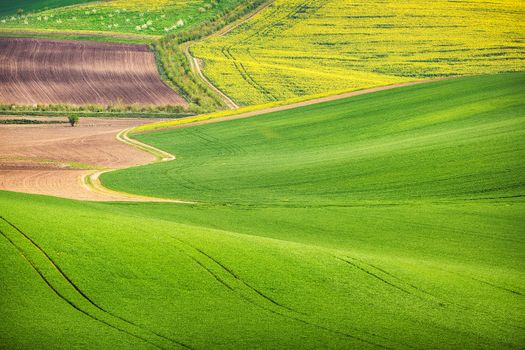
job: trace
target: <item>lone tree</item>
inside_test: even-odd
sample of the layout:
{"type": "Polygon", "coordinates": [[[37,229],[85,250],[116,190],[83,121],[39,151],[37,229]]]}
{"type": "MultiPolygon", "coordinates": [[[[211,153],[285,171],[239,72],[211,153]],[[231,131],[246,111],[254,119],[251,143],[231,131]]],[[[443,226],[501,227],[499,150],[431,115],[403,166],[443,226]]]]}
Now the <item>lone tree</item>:
{"type": "Polygon", "coordinates": [[[68,116],[68,120],[72,127],[74,127],[77,122],[79,121],[79,117],[77,116],[70,116],[72,115],[68,116]]]}

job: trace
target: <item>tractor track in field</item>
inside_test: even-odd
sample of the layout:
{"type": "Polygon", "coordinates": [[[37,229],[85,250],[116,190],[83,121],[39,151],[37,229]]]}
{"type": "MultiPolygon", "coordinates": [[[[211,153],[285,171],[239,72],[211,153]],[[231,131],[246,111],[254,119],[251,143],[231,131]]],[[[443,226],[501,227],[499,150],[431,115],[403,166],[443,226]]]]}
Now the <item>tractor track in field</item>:
{"type": "Polygon", "coordinates": [[[33,240],[30,236],[4,217],[0,216],[0,223],[3,222],[3,225],[0,224],[0,234],[10,243],[56,295],[76,310],[90,318],[95,320],[116,330],[131,336],[157,348],[162,349],[168,349],[172,346],[181,347],[187,349],[192,349],[191,347],[181,342],[151,330],[132,321],[126,319],[100,306],[81,289],[72,280],[40,245],[33,240]],[[39,256],[40,260],[49,266],[47,269],[36,262],[35,256],[39,256]],[[56,285],[54,278],[59,280],[63,285],[56,285]],[[64,290],[64,285],[69,291],[64,290]],[[170,346],[166,346],[166,340],[170,346]],[[11,235],[6,232],[10,231],[11,235]],[[25,243],[21,245],[21,241],[25,243]]]}
{"type": "MultiPolygon", "coordinates": [[[[477,312],[490,317],[494,317],[491,313],[484,310],[480,310],[460,304],[454,301],[444,299],[400,278],[389,272],[375,265],[353,257],[343,256],[334,256],[334,258],[342,262],[346,263],[385,284],[391,287],[418,299],[424,302],[431,302],[437,304],[439,308],[454,307],[463,311],[477,312]],[[408,287],[426,296],[425,298],[407,289],[408,287]],[[396,282],[387,281],[387,277],[381,276],[381,274],[387,276],[391,279],[395,280],[396,282]]],[[[495,285],[489,282],[478,279],[469,275],[457,273],[446,269],[440,268],[441,271],[459,276],[466,279],[470,279],[503,291],[522,296],[524,295],[519,292],[503,287],[495,285]]],[[[492,320],[494,327],[501,327],[501,318],[492,320]]],[[[522,330],[525,328],[517,325],[512,325],[512,327],[522,330]]]]}
{"type": "MultiPolygon", "coordinates": [[[[226,94],[208,79],[203,72],[202,68],[203,64],[202,60],[193,56],[190,49],[192,42],[188,42],[181,45],[181,49],[190,63],[191,70],[195,74],[207,85],[220,96],[224,103],[231,109],[235,109],[240,107],[226,94]]],[[[226,26],[217,32],[208,37],[220,37],[225,35],[240,26],[265,9],[272,5],[274,1],[270,0],[265,3],[253,11],[244,16],[243,18],[231,24],[226,26]]]]}
{"type": "MultiPolygon", "coordinates": [[[[309,315],[282,304],[253,286],[247,282],[231,269],[214,257],[202,250],[182,240],[170,235],[170,236],[176,243],[177,250],[198,265],[220,284],[229,291],[238,295],[239,298],[254,306],[272,314],[336,335],[345,338],[353,339],[372,346],[384,349],[392,349],[392,347],[386,346],[376,341],[369,340],[365,338],[308,320],[309,315]]],[[[354,329],[355,331],[368,333],[368,336],[388,342],[392,342],[392,340],[374,333],[374,334],[362,330],[354,329]]],[[[417,349],[408,344],[398,344],[408,348],[417,349]]]]}
{"type": "MultiPolygon", "coordinates": [[[[411,296],[419,299],[424,301],[428,301],[428,299],[424,298],[405,288],[387,280],[386,278],[382,277],[377,273],[370,270],[361,265],[367,265],[381,272],[385,275],[387,275],[394,279],[399,280],[399,279],[386,271],[369,264],[365,263],[354,258],[347,257],[343,258],[337,256],[336,259],[345,263],[363,272],[377,280],[393,288],[411,296]]],[[[433,299],[437,299],[435,296],[413,285],[407,284],[412,288],[433,298],[433,299]]],[[[443,303],[439,302],[438,303],[441,307],[445,306],[443,303]]]]}

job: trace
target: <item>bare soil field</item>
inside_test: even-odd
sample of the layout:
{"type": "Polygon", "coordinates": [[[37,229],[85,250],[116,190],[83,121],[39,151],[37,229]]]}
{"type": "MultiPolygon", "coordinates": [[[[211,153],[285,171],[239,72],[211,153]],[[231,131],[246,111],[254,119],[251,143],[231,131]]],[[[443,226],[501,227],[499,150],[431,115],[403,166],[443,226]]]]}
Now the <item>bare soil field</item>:
{"type": "Polygon", "coordinates": [[[46,104],[71,104],[76,105],[97,104],[187,105],[186,101],[166,85],[160,79],[153,54],[146,45],[140,45],[78,41],[25,38],[7,38],[0,38],[0,103],[23,105],[46,104]]]}
{"type": "MultiPolygon", "coordinates": [[[[153,119],[117,119],[81,118],[78,126],[72,127],[67,124],[0,125],[0,190],[43,194],[76,199],[105,201],[116,200],[142,200],[138,198],[125,198],[116,194],[92,192],[82,183],[81,178],[101,169],[125,167],[149,163],[155,160],[154,156],[116,140],[116,134],[126,128],[151,122],[153,119]]],[[[11,117],[0,117],[5,120],[11,117]]]]}

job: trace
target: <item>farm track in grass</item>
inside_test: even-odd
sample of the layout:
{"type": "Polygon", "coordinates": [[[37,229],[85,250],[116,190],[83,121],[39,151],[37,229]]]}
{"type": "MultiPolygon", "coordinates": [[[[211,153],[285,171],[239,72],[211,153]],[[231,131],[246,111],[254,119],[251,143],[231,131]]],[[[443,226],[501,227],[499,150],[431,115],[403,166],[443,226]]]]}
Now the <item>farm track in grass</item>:
{"type": "Polygon", "coordinates": [[[46,104],[70,104],[74,105],[97,104],[111,104],[176,105],[187,106],[187,102],[162,82],[158,73],[154,57],[146,45],[138,45],[43,39],[11,38],[0,38],[0,103],[23,105],[46,104]]]}
{"type": "MultiPolygon", "coordinates": [[[[240,297],[256,307],[281,317],[313,327],[333,334],[337,336],[351,338],[375,347],[388,349],[389,347],[383,345],[378,342],[388,340],[371,333],[367,335],[373,338],[379,338],[374,341],[367,340],[344,331],[335,329],[319,324],[309,320],[311,316],[282,304],[266,295],[261,291],[251,285],[222,263],[202,250],[180,239],[173,237],[180,245],[179,248],[181,253],[186,255],[206,271],[219,283],[232,292],[238,293],[240,297]]],[[[408,348],[413,348],[407,344],[401,344],[408,348]]]]}
{"type": "Polygon", "coordinates": [[[89,297],[76,285],[40,246],[25,233],[6,219],[0,216],[0,234],[16,248],[25,259],[52,290],[58,296],[75,309],[83,314],[119,331],[125,333],[160,349],[168,348],[165,343],[167,341],[173,345],[184,348],[189,349],[191,348],[177,341],[144,328],[131,321],[125,319],[100,306],[89,297]]]}
{"type": "MultiPolygon", "coordinates": [[[[142,327],[196,349],[384,348],[401,349],[451,348],[474,349],[522,349],[525,308],[523,151],[523,85],[524,73],[454,79],[415,85],[278,111],[256,117],[134,135],[138,141],[164,151],[151,158],[170,158],[165,152],[177,155],[177,159],[102,174],[103,184],[114,190],[198,201],[198,204],[86,202],[0,191],[0,214],[34,241],[85,295],[105,309],[142,327]]],[[[85,316],[60,300],[6,241],[0,240],[0,284],[6,287],[0,291],[0,340],[32,347],[39,343],[55,349],[58,342],[75,348],[80,343],[100,343],[97,348],[140,348],[149,344],[85,316]],[[54,324],[82,324],[82,327],[46,327],[50,318],[54,324]]],[[[138,334],[161,345],[171,346],[167,340],[134,328],[138,334]]],[[[25,251],[41,257],[33,248],[25,251]]]]}

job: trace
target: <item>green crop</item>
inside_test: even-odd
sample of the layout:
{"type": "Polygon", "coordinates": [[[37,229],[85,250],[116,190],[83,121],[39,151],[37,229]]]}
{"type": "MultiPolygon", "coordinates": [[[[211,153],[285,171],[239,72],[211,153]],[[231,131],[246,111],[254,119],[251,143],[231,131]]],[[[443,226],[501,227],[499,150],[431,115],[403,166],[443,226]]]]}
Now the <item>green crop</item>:
{"type": "Polygon", "coordinates": [[[378,348],[402,348],[521,349],[525,341],[523,326],[525,311],[524,180],[525,124],[522,86],[525,73],[457,79],[381,92],[245,119],[141,135],[137,138],[174,153],[178,160],[105,174],[102,182],[119,190],[199,201],[192,205],[168,203],[91,203],[0,191],[0,310],[0,343],[13,348],[231,348],[261,349],[378,348]]]}
{"type": "Polygon", "coordinates": [[[171,0],[113,0],[111,1],[101,1],[43,10],[38,10],[26,13],[12,14],[0,18],[0,29],[6,29],[26,31],[30,30],[68,32],[72,33],[79,32],[101,32],[109,34],[125,33],[130,35],[155,36],[175,33],[186,30],[193,26],[212,19],[219,14],[232,8],[239,4],[239,0],[210,1],[202,0],[181,1],[171,0]]]}

